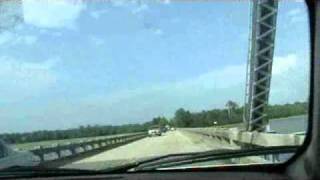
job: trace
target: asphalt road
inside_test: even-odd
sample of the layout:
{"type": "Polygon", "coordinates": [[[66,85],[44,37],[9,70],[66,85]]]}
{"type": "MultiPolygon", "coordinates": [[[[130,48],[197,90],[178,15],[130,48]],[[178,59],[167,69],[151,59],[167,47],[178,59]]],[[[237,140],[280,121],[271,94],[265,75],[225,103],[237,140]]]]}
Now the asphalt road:
{"type": "MultiPolygon", "coordinates": [[[[205,137],[193,134],[187,134],[178,130],[174,131],[168,132],[161,136],[155,137],[150,137],[142,139],[126,145],[121,146],[117,148],[110,150],[104,152],[96,155],[73,163],[63,167],[68,168],[93,169],[104,169],[110,167],[116,166],[133,161],[158,156],[175,153],[194,152],[204,151],[222,148],[220,144],[216,143],[210,138],[205,137]]],[[[232,147],[226,146],[223,148],[230,148],[232,147]]]]}
{"type": "MultiPolygon", "coordinates": [[[[116,166],[130,162],[147,158],[169,154],[175,153],[192,152],[197,152],[217,149],[226,148],[233,148],[226,144],[223,147],[220,143],[216,143],[212,138],[180,131],[176,129],[176,131],[167,132],[162,136],[145,138],[119,147],[93,156],[73,163],[63,167],[67,168],[88,169],[103,169],[116,166]]],[[[284,118],[276,120],[272,120],[270,125],[272,129],[279,133],[290,133],[300,131],[304,131],[307,125],[306,116],[293,116],[295,117],[284,118]]]]}

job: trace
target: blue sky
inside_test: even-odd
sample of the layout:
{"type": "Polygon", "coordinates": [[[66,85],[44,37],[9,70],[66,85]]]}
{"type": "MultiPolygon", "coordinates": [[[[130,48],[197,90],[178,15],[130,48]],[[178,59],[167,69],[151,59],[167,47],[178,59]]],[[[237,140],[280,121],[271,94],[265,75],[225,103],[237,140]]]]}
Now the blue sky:
{"type": "MultiPolygon", "coordinates": [[[[245,71],[248,48],[249,26],[249,3],[233,1],[204,2],[158,1],[95,1],[39,0],[23,0],[24,23],[12,29],[0,33],[0,132],[17,132],[44,129],[63,129],[89,124],[118,124],[144,122],[155,116],[161,115],[172,117],[175,110],[181,107],[194,111],[198,111],[224,107],[226,101],[230,99],[242,104],[244,99],[245,71]]],[[[279,4],[278,24],[270,101],[271,105],[307,100],[308,82],[308,34],[306,10],[302,3],[284,1],[279,4]]]]}

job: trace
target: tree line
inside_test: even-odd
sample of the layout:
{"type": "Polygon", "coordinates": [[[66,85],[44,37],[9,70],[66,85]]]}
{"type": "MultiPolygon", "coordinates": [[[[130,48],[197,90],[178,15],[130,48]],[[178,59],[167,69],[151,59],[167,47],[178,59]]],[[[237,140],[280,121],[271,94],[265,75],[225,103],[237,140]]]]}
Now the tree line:
{"type": "MultiPolygon", "coordinates": [[[[243,107],[241,107],[236,103],[232,101],[228,101],[225,109],[215,109],[206,111],[198,112],[193,113],[189,111],[182,108],[178,109],[175,113],[174,119],[171,119],[171,124],[177,127],[205,127],[217,125],[224,125],[243,122],[243,107]]],[[[307,114],[307,103],[303,102],[296,102],[292,104],[275,105],[271,105],[267,106],[266,112],[269,119],[279,118],[292,116],[304,114],[307,114]]]]}
{"type": "MultiPolygon", "coordinates": [[[[235,123],[239,123],[243,121],[243,107],[241,107],[236,103],[232,101],[228,101],[226,104],[226,108],[220,109],[215,109],[198,112],[191,112],[182,108],[176,110],[173,118],[169,119],[165,117],[156,117],[147,122],[138,124],[128,124],[115,126],[109,125],[96,125],[78,126],[80,127],[64,130],[46,130],[22,133],[10,133],[0,134],[0,138],[11,144],[20,143],[33,142],[50,140],[54,140],[75,138],[99,136],[111,135],[146,131],[153,125],[163,126],[167,125],[177,127],[205,127],[217,125],[223,125],[235,123]]],[[[274,105],[269,105],[267,108],[267,114],[270,119],[305,114],[307,113],[307,103],[303,102],[297,102],[292,104],[274,105]]]]}

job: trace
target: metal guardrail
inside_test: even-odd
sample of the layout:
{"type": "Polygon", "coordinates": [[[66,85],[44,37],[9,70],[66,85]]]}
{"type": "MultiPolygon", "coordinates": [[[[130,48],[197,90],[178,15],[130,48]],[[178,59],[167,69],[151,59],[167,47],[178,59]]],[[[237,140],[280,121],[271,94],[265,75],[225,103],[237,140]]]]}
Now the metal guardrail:
{"type": "Polygon", "coordinates": [[[142,133],[138,133],[126,135],[118,137],[113,137],[95,140],[88,141],[84,141],[79,143],[59,144],[56,145],[51,147],[45,147],[41,146],[37,148],[30,150],[33,154],[39,157],[41,162],[52,160],[52,158],[47,158],[45,157],[53,154],[57,157],[53,159],[55,160],[66,157],[76,156],[93,150],[96,150],[110,146],[114,146],[116,145],[128,143],[137,140],[144,138],[148,134],[145,132],[140,132],[142,133]]]}
{"type": "Polygon", "coordinates": [[[244,145],[267,146],[292,146],[301,145],[305,139],[305,135],[301,133],[295,134],[296,133],[288,134],[269,133],[261,132],[252,132],[240,130],[236,128],[182,128],[181,130],[208,136],[215,138],[220,141],[226,142],[232,145],[242,144],[244,145]]]}

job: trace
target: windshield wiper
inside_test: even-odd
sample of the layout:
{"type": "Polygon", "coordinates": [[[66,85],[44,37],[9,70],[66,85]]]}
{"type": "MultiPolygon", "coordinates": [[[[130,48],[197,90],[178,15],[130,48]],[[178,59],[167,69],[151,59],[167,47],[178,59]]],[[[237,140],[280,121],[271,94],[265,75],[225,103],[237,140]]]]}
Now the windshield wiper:
{"type": "Polygon", "coordinates": [[[130,163],[100,171],[94,170],[67,169],[61,168],[49,168],[38,166],[16,166],[3,169],[0,170],[0,178],[28,177],[40,176],[53,176],[76,175],[91,175],[105,173],[121,173],[137,171],[149,171],[156,170],[160,168],[173,167],[181,165],[210,161],[227,159],[244,157],[251,156],[255,156],[273,154],[277,154],[294,153],[299,146],[278,146],[276,147],[261,147],[250,149],[242,149],[238,150],[230,149],[223,149],[200,152],[185,153],[164,155],[130,163]]]}
{"type": "Polygon", "coordinates": [[[170,157],[174,157],[189,156],[197,153],[180,153],[178,154],[172,154],[159,156],[153,157],[138,161],[135,161],[118,166],[110,168],[104,169],[106,170],[102,170],[99,172],[105,172],[120,173],[124,173],[133,168],[135,168],[139,166],[147,163],[152,162],[159,160],[162,160],[170,157]]]}
{"type": "Polygon", "coordinates": [[[117,173],[135,171],[147,171],[156,170],[160,168],[172,167],[182,165],[203,162],[210,161],[227,159],[244,157],[253,156],[265,155],[274,154],[281,154],[292,153],[296,152],[296,151],[299,146],[277,146],[275,147],[258,147],[250,149],[242,149],[238,150],[230,149],[214,150],[202,152],[193,153],[171,154],[148,159],[146,160],[138,161],[120,166],[113,168],[104,170],[103,172],[115,172],[117,173]]]}
{"type": "MultiPolygon", "coordinates": [[[[122,173],[129,172],[127,171],[138,167],[139,166],[143,165],[157,161],[157,162],[165,160],[168,158],[179,158],[177,157],[184,158],[188,156],[191,156],[203,153],[204,152],[190,152],[188,153],[181,153],[169,154],[153,157],[144,159],[139,161],[135,161],[118,166],[110,168],[103,170],[98,171],[100,172],[122,173]]],[[[217,150],[213,150],[210,152],[225,152],[229,149],[218,149],[217,150]]]]}
{"type": "Polygon", "coordinates": [[[153,170],[161,168],[170,167],[188,164],[203,162],[210,161],[227,159],[243,157],[252,156],[264,155],[275,154],[294,153],[297,149],[300,146],[279,146],[277,147],[260,147],[251,149],[237,150],[227,150],[223,152],[209,151],[197,154],[182,158],[170,159],[164,161],[156,162],[157,161],[141,164],[133,169],[136,171],[143,170],[153,170]]]}
{"type": "Polygon", "coordinates": [[[44,176],[59,176],[70,175],[74,174],[75,175],[95,174],[99,171],[89,170],[72,169],[60,168],[48,168],[40,166],[14,166],[6,168],[0,170],[0,178],[17,177],[25,177],[44,176]]]}

